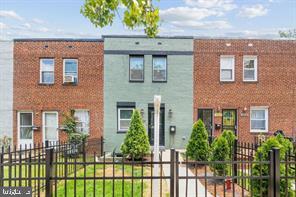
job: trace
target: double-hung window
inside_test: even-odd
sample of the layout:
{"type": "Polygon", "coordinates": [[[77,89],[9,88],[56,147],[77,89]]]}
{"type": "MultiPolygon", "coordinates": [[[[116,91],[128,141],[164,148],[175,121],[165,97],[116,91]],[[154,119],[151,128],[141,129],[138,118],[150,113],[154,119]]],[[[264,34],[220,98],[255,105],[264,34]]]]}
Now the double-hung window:
{"type": "Polygon", "coordinates": [[[165,56],[153,56],[153,81],[156,82],[166,82],[167,80],[167,57],[165,56]]]}
{"type": "Polygon", "coordinates": [[[243,59],[243,80],[246,81],[257,81],[257,56],[244,56],[243,59]]]}
{"type": "Polygon", "coordinates": [[[250,124],[251,132],[268,132],[268,108],[266,107],[251,107],[250,110],[250,124]]]}
{"type": "Polygon", "coordinates": [[[88,134],[89,132],[89,125],[90,121],[89,116],[89,111],[87,110],[75,110],[74,116],[76,119],[76,129],[80,132],[84,132],[82,133],[88,134]]]}
{"type": "Polygon", "coordinates": [[[234,76],[235,78],[234,71],[235,73],[234,68],[234,56],[226,56],[222,55],[224,56],[220,56],[220,81],[234,81],[234,76]]]}
{"type": "Polygon", "coordinates": [[[134,108],[118,108],[118,130],[119,132],[123,132],[127,131],[130,125],[130,123],[133,111],[134,108]]]}
{"type": "Polygon", "coordinates": [[[45,84],[53,84],[54,82],[54,59],[40,59],[40,83],[45,84]]]}
{"type": "Polygon", "coordinates": [[[63,82],[66,83],[75,83],[75,85],[78,81],[78,60],[76,59],[64,59],[64,78],[63,82]]]}
{"type": "Polygon", "coordinates": [[[144,81],[144,56],[142,55],[132,55],[128,58],[130,58],[130,73],[129,71],[130,77],[129,75],[130,81],[140,82],[144,81]]]}

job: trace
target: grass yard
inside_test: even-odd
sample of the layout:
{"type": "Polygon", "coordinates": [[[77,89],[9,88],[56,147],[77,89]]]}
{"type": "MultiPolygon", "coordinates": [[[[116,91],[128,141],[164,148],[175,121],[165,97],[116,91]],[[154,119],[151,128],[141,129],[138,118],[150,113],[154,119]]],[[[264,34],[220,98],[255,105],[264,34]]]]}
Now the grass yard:
{"type": "MultiPolygon", "coordinates": [[[[115,196],[124,196],[128,197],[133,195],[134,197],[141,196],[151,196],[151,179],[128,179],[122,180],[123,174],[122,164],[114,165],[114,170],[112,165],[106,163],[105,167],[101,164],[93,164],[82,166],[84,165],[76,165],[76,171],[73,165],[67,165],[68,171],[68,180],[64,180],[56,181],[57,187],[53,187],[54,196],[73,196],[74,191],[79,196],[84,196],[84,192],[88,196],[93,196],[95,192],[96,196],[113,196],[113,191],[115,196]],[[108,177],[104,180],[95,180],[91,178],[94,177],[108,177]],[[80,178],[89,177],[90,179],[86,180],[80,179],[73,180],[74,177],[80,178]],[[117,177],[119,179],[111,180],[107,178],[117,177]]],[[[4,180],[4,186],[29,186],[29,181],[24,179],[40,177],[45,178],[45,164],[39,165],[31,164],[31,174],[29,174],[29,166],[27,163],[22,163],[21,170],[18,164],[11,167],[5,166],[4,169],[4,178],[13,178],[17,180],[10,180],[12,181],[4,180]],[[19,179],[20,171],[22,179],[19,179]]],[[[128,164],[124,164],[124,176],[127,177],[135,176],[133,177],[149,176],[151,175],[150,166],[143,166],[143,168],[139,165],[134,165],[134,167],[128,164]]],[[[31,180],[31,184],[33,191],[38,191],[38,185],[45,186],[45,180],[39,180],[31,180]]],[[[65,164],[57,165],[57,177],[64,177],[65,164]]],[[[168,188],[165,180],[162,180],[162,186],[163,196],[168,196],[168,188]]],[[[40,189],[40,196],[44,196],[44,190],[40,189]]],[[[93,158],[88,160],[93,162],[93,158]]],[[[55,171],[53,176],[56,176],[55,171]]],[[[63,160],[59,161],[63,163],[63,160]]]]}

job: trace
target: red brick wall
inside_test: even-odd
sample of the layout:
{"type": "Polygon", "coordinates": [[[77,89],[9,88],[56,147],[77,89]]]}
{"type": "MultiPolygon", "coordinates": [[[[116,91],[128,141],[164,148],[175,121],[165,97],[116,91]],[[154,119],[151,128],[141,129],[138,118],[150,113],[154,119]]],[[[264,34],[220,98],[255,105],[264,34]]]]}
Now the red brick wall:
{"type": "MultiPolygon", "coordinates": [[[[39,131],[34,131],[34,143],[38,143],[42,142],[42,111],[59,111],[59,126],[62,126],[63,114],[68,112],[72,109],[88,109],[90,114],[90,138],[98,138],[102,135],[103,129],[103,42],[97,41],[32,41],[15,41],[14,50],[14,99],[13,103],[14,117],[14,144],[17,144],[17,112],[25,110],[33,111],[34,125],[40,127],[39,131]],[[63,58],[78,58],[78,85],[63,85],[63,58]],[[55,81],[54,85],[40,85],[40,58],[54,58],[55,64],[55,81]]],[[[66,136],[63,132],[59,132],[60,136],[60,140],[65,140],[66,136]]]]}
{"type": "MultiPolygon", "coordinates": [[[[221,39],[207,39],[203,40],[195,40],[194,45],[194,119],[197,120],[197,108],[211,108],[217,111],[219,106],[222,110],[228,108],[237,109],[238,119],[238,137],[244,141],[253,141],[255,134],[250,134],[250,106],[269,106],[269,129],[270,133],[280,129],[284,130],[288,135],[295,136],[296,128],[296,41],[249,40],[221,39]],[[220,82],[220,55],[235,55],[235,82],[220,82]],[[243,55],[257,55],[258,61],[258,82],[243,82],[243,55]],[[247,109],[246,117],[240,114],[245,106],[247,109]],[[248,46],[250,42],[254,46],[248,46]],[[225,44],[230,42],[231,46],[225,44]]],[[[214,116],[214,123],[221,123],[223,118],[214,116]]],[[[221,130],[216,130],[215,135],[221,134],[221,130]]]]}

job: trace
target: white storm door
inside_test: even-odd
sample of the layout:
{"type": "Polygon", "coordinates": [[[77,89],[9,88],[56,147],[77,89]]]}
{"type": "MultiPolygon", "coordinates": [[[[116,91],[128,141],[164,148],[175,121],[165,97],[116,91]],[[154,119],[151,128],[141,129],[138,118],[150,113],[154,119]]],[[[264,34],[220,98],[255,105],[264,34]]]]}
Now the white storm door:
{"type": "Polygon", "coordinates": [[[18,138],[19,146],[20,144],[23,148],[26,144],[28,146],[31,144],[33,144],[33,113],[31,112],[18,112],[18,138]]]}
{"type": "Polygon", "coordinates": [[[48,141],[52,144],[57,143],[59,138],[58,133],[58,112],[43,112],[43,142],[48,141]]]}

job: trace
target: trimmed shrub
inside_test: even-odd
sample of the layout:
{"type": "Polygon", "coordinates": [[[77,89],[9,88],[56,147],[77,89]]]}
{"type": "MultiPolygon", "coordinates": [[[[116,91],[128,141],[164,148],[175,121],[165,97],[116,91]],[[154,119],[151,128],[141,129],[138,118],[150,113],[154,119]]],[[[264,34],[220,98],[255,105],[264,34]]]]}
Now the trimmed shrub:
{"type": "Polygon", "coordinates": [[[199,119],[198,121],[194,123],[191,135],[188,143],[186,149],[186,153],[190,159],[192,159],[198,161],[207,161],[210,152],[210,148],[208,140],[208,135],[207,131],[203,122],[199,119]]]}
{"type": "Polygon", "coordinates": [[[229,130],[224,130],[222,134],[222,138],[223,137],[227,140],[229,148],[229,158],[233,157],[232,156],[232,153],[234,142],[236,138],[235,133],[234,135],[233,131],[229,130]]]}
{"type": "MultiPolygon", "coordinates": [[[[221,135],[220,136],[216,138],[212,144],[212,152],[210,157],[210,161],[227,161],[229,160],[229,156],[230,150],[227,140],[221,135]]],[[[213,163],[209,166],[216,172],[216,174],[220,176],[225,175],[228,173],[228,164],[223,164],[213,163]]]]}
{"type": "MultiPolygon", "coordinates": [[[[293,147],[292,143],[287,139],[285,139],[280,133],[279,135],[268,138],[258,149],[255,155],[255,161],[269,161],[269,151],[273,149],[274,148],[279,148],[280,150],[280,159],[283,160],[285,159],[285,155],[288,151],[292,151],[293,147]]],[[[254,196],[260,196],[260,191],[262,192],[262,196],[267,196],[268,194],[268,180],[265,179],[260,181],[259,179],[255,179],[251,181],[251,183],[252,189],[254,193],[254,196]]],[[[263,164],[255,163],[257,164],[253,164],[252,168],[253,176],[260,176],[260,174],[263,176],[268,176],[270,175],[269,170],[269,165],[267,164],[263,164]]],[[[292,187],[292,179],[288,179],[287,183],[285,179],[281,179],[280,182],[280,190],[281,196],[285,196],[286,187],[288,190],[289,196],[294,196],[294,193],[292,187]]],[[[281,176],[287,176],[293,176],[294,174],[292,168],[288,167],[287,171],[287,175],[286,174],[286,169],[285,164],[281,164],[280,167],[280,172],[281,176]]]]}
{"type": "Polygon", "coordinates": [[[126,135],[123,143],[121,146],[121,150],[123,154],[126,154],[132,157],[137,160],[142,158],[145,154],[149,153],[150,147],[150,145],[147,133],[142,120],[139,110],[134,110],[132,115],[129,129],[126,135]]]}

